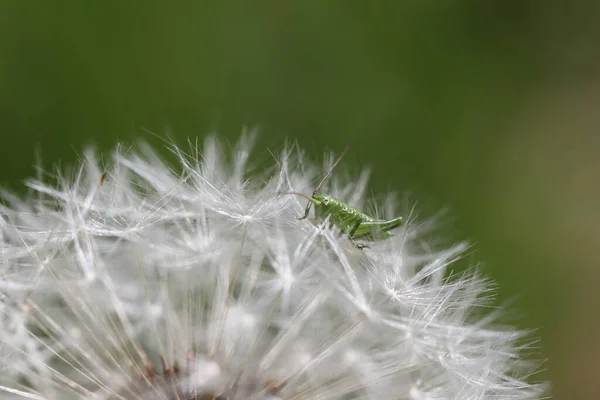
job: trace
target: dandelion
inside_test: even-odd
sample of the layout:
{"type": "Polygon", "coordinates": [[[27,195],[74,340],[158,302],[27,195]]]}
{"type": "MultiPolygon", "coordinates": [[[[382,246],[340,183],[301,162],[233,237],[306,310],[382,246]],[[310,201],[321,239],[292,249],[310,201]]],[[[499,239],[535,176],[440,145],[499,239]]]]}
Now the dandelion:
{"type": "MultiPolygon", "coordinates": [[[[0,398],[22,399],[257,400],[355,399],[542,399],[546,385],[528,382],[538,365],[528,363],[523,355],[530,349],[526,333],[496,323],[499,311],[483,314],[477,310],[493,302],[493,286],[474,270],[460,275],[451,272],[453,264],[463,256],[466,243],[438,249],[423,240],[424,226],[410,220],[391,237],[361,250],[329,224],[295,219],[305,208],[302,198],[277,194],[292,191],[309,193],[322,170],[305,161],[302,152],[290,146],[278,158],[273,169],[249,175],[248,157],[253,135],[244,135],[233,151],[231,164],[215,138],[208,138],[202,149],[192,144],[190,153],[172,145],[180,165],[173,170],[147,145],[136,151],[116,148],[107,174],[91,150],[70,178],[58,174],[51,183],[36,179],[26,182],[32,193],[24,199],[5,193],[0,212],[0,398]]],[[[347,183],[334,174],[328,183],[330,193],[363,209],[367,174],[347,183]]],[[[389,219],[395,212],[392,201],[379,215],[389,219]]]]}

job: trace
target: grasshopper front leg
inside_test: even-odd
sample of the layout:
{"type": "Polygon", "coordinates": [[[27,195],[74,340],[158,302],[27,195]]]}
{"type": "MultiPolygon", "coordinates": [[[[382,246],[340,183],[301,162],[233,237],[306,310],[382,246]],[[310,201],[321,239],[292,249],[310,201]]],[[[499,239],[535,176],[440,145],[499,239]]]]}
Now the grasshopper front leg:
{"type": "Polygon", "coordinates": [[[317,193],[317,191],[314,191],[313,193],[313,197],[309,198],[306,196],[309,201],[305,209],[304,215],[300,217],[297,217],[297,220],[303,220],[307,218],[308,217],[311,205],[314,203],[317,205],[320,204],[314,198],[314,197],[317,193]]]}

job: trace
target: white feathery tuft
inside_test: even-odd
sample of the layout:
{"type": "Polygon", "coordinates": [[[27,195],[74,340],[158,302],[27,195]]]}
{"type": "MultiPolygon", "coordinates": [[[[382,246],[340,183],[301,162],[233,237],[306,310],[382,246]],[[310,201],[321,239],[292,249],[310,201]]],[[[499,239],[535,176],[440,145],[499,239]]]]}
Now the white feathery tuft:
{"type": "MultiPolygon", "coordinates": [[[[0,399],[209,400],[405,399],[410,400],[459,399],[540,399],[548,391],[545,384],[528,383],[537,366],[525,360],[530,347],[526,333],[495,323],[500,312],[482,313],[493,299],[493,287],[475,271],[452,275],[452,264],[462,256],[466,243],[441,250],[423,244],[421,226],[412,221],[395,230],[393,237],[361,250],[328,224],[296,219],[304,211],[305,199],[278,193],[294,191],[310,194],[322,170],[305,161],[300,151],[287,147],[270,172],[248,176],[248,162],[253,135],[244,135],[234,149],[231,163],[214,136],[206,140],[203,150],[191,145],[191,155],[172,145],[180,164],[173,170],[148,146],[139,146],[139,151],[116,149],[106,176],[93,151],[85,152],[85,160],[71,179],[59,175],[53,184],[34,179],[26,183],[34,193],[23,199],[6,193],[0,209],[0,399]]],[[[326,184],[332,194],[363,210],[368,174],[364,173],[355,181],[342,181],[335,172],[326,184]]],[[[387,205],[381,218],[390,218],[395,207],[387,205]]]]}

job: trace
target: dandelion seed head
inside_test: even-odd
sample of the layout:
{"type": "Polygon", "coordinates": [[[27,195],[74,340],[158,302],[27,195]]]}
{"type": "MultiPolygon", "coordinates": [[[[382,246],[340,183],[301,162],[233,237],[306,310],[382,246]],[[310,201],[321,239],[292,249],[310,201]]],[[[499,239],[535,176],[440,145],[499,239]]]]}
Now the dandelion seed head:
{"type": "MultiPolygon", "coordinates": [[[[87,151],[79,168],[68,177],[59,172],[50,181],[26,181],[34,193],[24,199],[7,193],[0,209],[0,398],[134,400],[250,399],[265,400],[355,399],[542,399],[547,385],[528,382],[538,367],[525,359],[530,347],[526,333],[496,323],[499,311],[483,314],[476,311],[492,303],[493,286],[474,270],[459,274],[450,273],[468,246],[463,243],[444,248],[420,238],[430,227],[411,218],[386,241],[369,243],[370,248],[361,250],[327,221],[297,221],[307,203],[299,196],[280,196],[284,192],[309,193],[335,160],[329,156],[322,169],[305,160],[301,152],[289,146],[264,173],[250,165],[253,135],[244,135],[228,155],[213,136],[202,145],[190,143],[190,151],[170,146],[179,164],[169,166],[146,144],[133,149],[116,148],[106,172],[93,151],[87,151]]],[[[325,184],[326,192],[364,210],[368,173],[364,171],[357,180],[343,180],[337,169],[325,184]]],[[[392,202],[379,209],[387,217],[395,217],[392,202]]]]}

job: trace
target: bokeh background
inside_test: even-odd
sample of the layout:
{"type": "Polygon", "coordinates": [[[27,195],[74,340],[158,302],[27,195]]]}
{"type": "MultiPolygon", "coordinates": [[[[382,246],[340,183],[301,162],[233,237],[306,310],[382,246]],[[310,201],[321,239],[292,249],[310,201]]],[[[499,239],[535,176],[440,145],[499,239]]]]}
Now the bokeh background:
{"type": "Polygon", "coordinates": [[[38,150],[47,169],[59,160],[66,165],[76,162],[81,149],[90,143],[107,152],[119,141],[130,143],[143,139],[162,147],[162,143],[146,129],[185,145],[186,138],[214,132],[233,143],[244,126],[259,128],[258,159],[269,160],[267,148],[280,149],[286,138],[295,140],[318,162],[325,151],[351,147],[342,164],[356,172],[363,166],[372,167],[372,193],[408,192],[425,218],[445,208],[451,217],[444,232],[450,242],[469,238],[477,247],[470,260],[483,260],[482,270],[499,283],[499,302],[510,300],[509,321],[525,329],[539,328],[539,356],[549,359],[538,379],[551,379],[556,399],[600,399],[599,257],[600,245],[600,113],[600,2],[544,0],[370,1],[205,1],[0,1],[0,186],[23,192],[22,180],[33,174],[38,150]]]}

